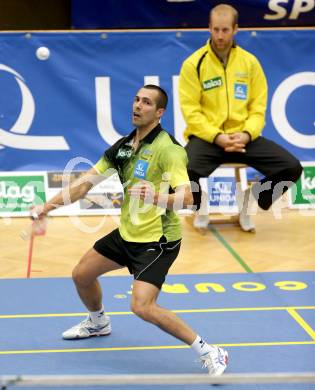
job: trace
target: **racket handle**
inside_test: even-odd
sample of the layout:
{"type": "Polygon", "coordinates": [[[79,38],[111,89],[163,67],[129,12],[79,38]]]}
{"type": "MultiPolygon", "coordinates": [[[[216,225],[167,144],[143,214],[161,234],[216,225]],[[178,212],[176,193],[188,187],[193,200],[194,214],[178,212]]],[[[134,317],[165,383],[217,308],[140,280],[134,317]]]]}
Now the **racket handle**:
{"type": "Polygon", "coordinates": [[[38,213],[36,212],[37,211],[31,210],[30,215],[31,219],[36,220],[40,219],[39,218],[38,213]]]}
{"type": "Polygon", "coordinates": [[[28,228],[25,229],[21,231],[20,236],[23,240],[27,241],[31,239],[34,235],[44,235],[46,231],[47,223],[47,217],[42,218],[44,219],[35,218],[35,215],[32,215],[33,221],[28,228]]]}
{"type": "MultiPolygon", "coordinates": [[[[29,228],[24,229],[20,232],[20,236],[23,240],[28,241],[31,237],[34,232],[34,222],[28,227],[29,228]]],[[[30,213],[30,218],[34,221],[39,220],[38,219],[38,214],[35,210],[31,210],[30,213]]]]}

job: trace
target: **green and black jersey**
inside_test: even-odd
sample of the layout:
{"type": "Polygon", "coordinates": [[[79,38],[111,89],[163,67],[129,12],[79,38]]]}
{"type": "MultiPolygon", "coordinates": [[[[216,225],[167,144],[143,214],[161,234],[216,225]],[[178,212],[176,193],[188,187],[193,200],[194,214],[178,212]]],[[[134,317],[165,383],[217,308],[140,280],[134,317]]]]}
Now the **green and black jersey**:
{"type": "Polygon", "coordinates": [[[185,149],[177,143],[177,141],[158,125],[143,139],[141,140],[137,151],[134,151],[131,145],[136,129],[127,137],[122,138],[106,151],[103,156],[94,167],[100,174],[104,174],[109,169],[115,169],[118,173],[124,188],[124,199],[121,211],[121,225],[119,229],[121,236],[125,241],[134,242],[147,242],[158,241],[164,235],[168,241],[174,241],[181,238],[181,223],[175,212],[150,204],[146,204],[141,200],[129,196],[127,191],[129,187],[143,180],[150,182],[158,193],[168,193],[179,186],[190,184],[186,168],[187,164],[187,157],[185,149]]]}

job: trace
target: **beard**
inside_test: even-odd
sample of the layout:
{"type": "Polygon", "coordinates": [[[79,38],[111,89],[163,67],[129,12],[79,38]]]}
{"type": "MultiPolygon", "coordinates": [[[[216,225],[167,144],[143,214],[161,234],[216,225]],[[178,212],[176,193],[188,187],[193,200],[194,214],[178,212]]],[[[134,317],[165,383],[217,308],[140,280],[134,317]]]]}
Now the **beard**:
{"type": "Polygon", "coordinates": [[[221,51],[225,51],[229,49],[232,45],[232,43],[231,42],[217,41],[212,41],[212,44],[215,50],[221,52],[221,51]]]}

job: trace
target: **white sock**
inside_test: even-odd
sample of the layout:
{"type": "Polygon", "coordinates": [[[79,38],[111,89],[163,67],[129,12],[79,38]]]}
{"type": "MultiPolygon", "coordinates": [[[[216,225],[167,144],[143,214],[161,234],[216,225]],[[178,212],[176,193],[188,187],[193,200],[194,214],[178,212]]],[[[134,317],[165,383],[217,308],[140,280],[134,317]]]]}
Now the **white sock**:
{"type": "Polygon", "coordinates": [[[208,178],[201,178],[199,179],[200,187],[201,192],[202,190],[201,197],[201,202],[199,211],[199,215],[202,215],[209,216],[209,207],[208,182],[208,178]]]}
{"type": "Polygon", "coordinates": [[[193,223],[195,228],[205,229],[208,227],[209,221],[209,210],[208,197],[208,193],[203,191],[202,194],[200,208],[195,214],[194,223],[193,223]]]}
{"type": "Polygon", "coordinates": [[[197,336],[191,347],[199,356],[201,356],[209,352],[213,349],[213,346],[212,346],[208,344],[198,335],[197,336]]]}
{"type": "Polygon", "coordinates": [[[93,312],[89,312],[91,320],[93,323],[98,325],[106,323],[105,322],[105,315],[104,306],[102,305],[101,309],[98,311],[93,312]]]}
{"type": "Polygon", "coordinates": [[[239,217],[239,222],[241,226],[244,231],[253,231],[255,230],[255,226],[251,219],[251,215],[250,217],[252,205],[254,201],[254,197],[253,196],[250,188],[247,188],[238,200],[238,204],[240,212],[239,217]]]}

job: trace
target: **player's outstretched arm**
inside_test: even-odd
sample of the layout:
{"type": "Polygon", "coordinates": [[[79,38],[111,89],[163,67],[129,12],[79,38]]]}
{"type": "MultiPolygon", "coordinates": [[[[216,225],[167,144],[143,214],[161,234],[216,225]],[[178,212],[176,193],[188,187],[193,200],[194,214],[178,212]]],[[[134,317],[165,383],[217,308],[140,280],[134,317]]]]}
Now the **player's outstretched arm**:
{"type": "Polygon", "coordinates": [[[91,168],[91,169],[87,171],[80,177],[64,188],[56,195],[48,201],[43,205],[38,205],[33,207],[31,211],[31,217],[35,219],[44,217],[51,211],[62,206],[70,204],[84,197],[87,192],[95,185],[99,183],[104,178],[97,172],[95,168],[91,168]]]}

